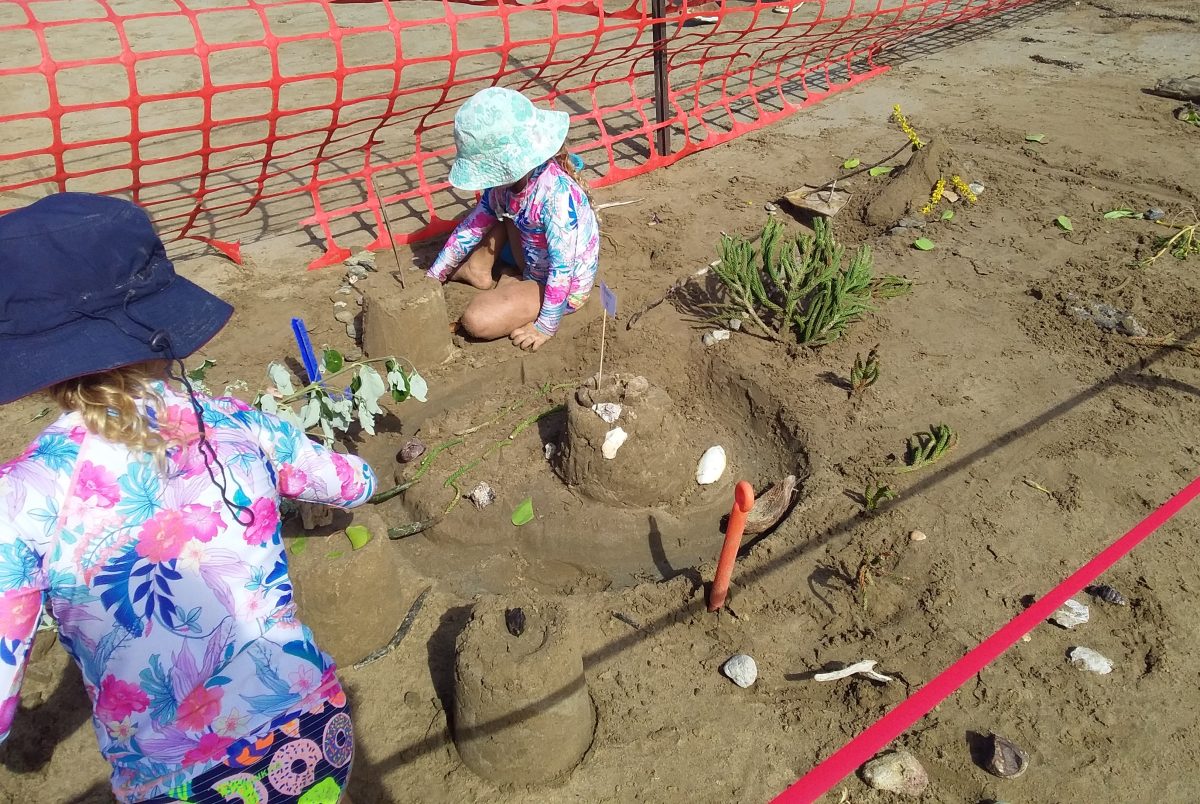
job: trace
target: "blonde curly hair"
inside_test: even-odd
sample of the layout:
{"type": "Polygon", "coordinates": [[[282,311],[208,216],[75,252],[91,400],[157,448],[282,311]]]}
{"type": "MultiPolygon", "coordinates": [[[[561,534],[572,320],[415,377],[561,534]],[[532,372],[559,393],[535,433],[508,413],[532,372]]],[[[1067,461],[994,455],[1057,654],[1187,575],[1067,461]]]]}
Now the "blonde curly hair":
{"type": "Polygon", "coordinates": [[[87,430],[108,441],[126,446],[133,452],[147,454],[160,469],[166,469],[168,449],[183,445],[184,439],[168,430],[163,421],[156,425],[144,411],[145,405],[161,410],[164,405],[153,384],[167,380],[167,363],[163,361],[150,361],[94,373],[57,383],[48,389],[49,394],[64,411],[79,413],[87,430]]]}

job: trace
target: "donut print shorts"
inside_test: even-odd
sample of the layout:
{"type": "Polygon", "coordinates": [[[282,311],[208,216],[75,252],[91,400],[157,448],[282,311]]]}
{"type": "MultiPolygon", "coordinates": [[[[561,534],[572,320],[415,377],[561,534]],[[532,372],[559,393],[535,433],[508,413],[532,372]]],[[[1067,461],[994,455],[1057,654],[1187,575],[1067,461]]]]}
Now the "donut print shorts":
{"type": "Polygon", "coordinates": [[[344,695],[338,695],[337,704],[328,701],[316,712],[310,710],[277,719],[265,734],[232,744],[223,762],[174,789],[167,796],[150,799],[147,804],[306,804],[337,804],[345,790],[353,760],[353,730],[344,695]]]}

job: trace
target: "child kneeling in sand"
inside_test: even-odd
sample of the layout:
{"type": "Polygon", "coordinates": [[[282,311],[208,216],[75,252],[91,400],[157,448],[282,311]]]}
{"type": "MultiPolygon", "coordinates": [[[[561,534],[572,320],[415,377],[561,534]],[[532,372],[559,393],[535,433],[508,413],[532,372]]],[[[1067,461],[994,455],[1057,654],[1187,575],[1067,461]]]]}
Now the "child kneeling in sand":
{"type": "Polygon", "coordinates": [[[521,349],[536,350],[556,333],[562,316],[581,308],[592,289],[598,267],[599,233],[597,220],[563,147],[570,121],[568,113],[538,109],[520,93],[502,88],[487,88],[470,98],[455,115],[454,130],[457,154],[450,172],[450,183],[458,189],[482,192],[478,205],[457,226],[427,275],[441,282],[457,280],[484,291],[471,301],[460,318],[460,328],[475,339],[490,340],[507,336],[521,349]]]}

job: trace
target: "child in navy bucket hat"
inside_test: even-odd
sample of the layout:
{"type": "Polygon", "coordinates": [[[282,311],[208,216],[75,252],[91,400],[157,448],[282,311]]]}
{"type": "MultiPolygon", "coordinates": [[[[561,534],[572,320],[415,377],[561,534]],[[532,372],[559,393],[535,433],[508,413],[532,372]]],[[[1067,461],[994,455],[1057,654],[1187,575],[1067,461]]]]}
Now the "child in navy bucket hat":
{"type": "Polygon", "coordinates": [[[459,281],[484,291],[470,302],[459,321],[464,333],[484,341],[507,337],[522,349],[535,350],[556,334],[562,317],[582,307],[592,290],[598,268],[599,224],[564,146],[570,120],[565,112],[539,109],[517,91],[494,87],[479,91],[460,108],[455,117],[454,133],[457,152],[449,178],[455,188],[482,193],[478,204],[458,225],[426,275],[441,282],[459,281]]]}
{"type": "Polygon", "coordinates": [[[64,412],[18,458],[0,467],[0,743],[8,739],[26,663],[43,615],[57,624],[59,640],[81,669],[101,753],[112,765],[111,785],[118,802],[215,804],[232,800],[286,802],[342,802],[353,758],[353,727],[333,663],[297,618],[281,535],[280,497],[343,507],[359,506],[372,495],[376,478],[363,460],[324,449],[291,425],[233,399],[213,399],[192,390],[181,361],[216,335],[232,314],[231,306],[177,274],[145,211],[126,201],[89,194],[63,192],[0,216],[0,352],[7,358],[0,376],[0,404],[46,389],[64,412]]]}

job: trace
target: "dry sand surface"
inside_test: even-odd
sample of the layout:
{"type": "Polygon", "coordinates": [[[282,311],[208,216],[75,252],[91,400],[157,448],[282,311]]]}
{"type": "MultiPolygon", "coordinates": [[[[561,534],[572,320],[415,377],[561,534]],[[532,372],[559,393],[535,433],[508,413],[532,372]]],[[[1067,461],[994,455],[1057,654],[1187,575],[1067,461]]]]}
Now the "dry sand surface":
{"type": "MultiPolygon", "coordinates": [[[[430,531],[394,542],[382,532],[445,507],[447,480],[531,415],[572,397],[570,388],[538,395],[542,383],[576,385],[597,370],[600,310],[593,301],[536,355],[521,355],[506,342],[465,345],[447,365],[425,368],[431,401],[394,405],[382,435],[351,444],[388,480],[413,474],[394,454],[413,433],[433,445],[479,423],[494,421],[439,457],[427,477],[401,498],[355,515],[377,538],[359,553],[346,548],[345,518],[309,537],[289,530],[302,609],[321,641],[352,661],[387,641],[418,594],[429,589],[408,633],[393,653],[361,670],[341,670],[354,701],[358,751],[351,791],[357,802],[764,802],[1010,618],[1196,476],[1200,359],[1195,350],[1150,346],[1071,314],[1075,297],[1129,311],[1153,336],[1192,341],[1200,330],[1200,257],[1141,265],[1162,227],[1140,220],[1105,220],[1107,209],[1158,207],[1194,222],[1200,189],[1200,131],[1171,117],[1177,103],[1143,93],[1160,77],[1195,73],[1197,24],[1152,15],[1200,18],[1196,3],[1050,5],[893,55],[893,71],[780,123],[647,176],[594,193],[596,202],[642,198],[643,202],[603,211],[603,277],[620,297],[621,315],[609,328],[604,370],[648,379],[662,427],[634,434],[656,445],[625,465],[647,487],[670,488],[712,443],[725,446],[731,467],[717,487],[686,490],[650,508],[598,502],[561,482],[542,450],[564,440],[564,415],[545,417],[461,477],[464,491],[486,479],[499,499],[481,511],[464,502],[430,531]],[[967,178],[986,186],[978,202],[915,233],[864,223],[863,210],[895,178],[852,179],[853,201],[834,221],[839,241],[872,246],[877,273],[912,278],[913,292],[883,303],[838,341],[818,350],[777,345],[742,333],[708,348],[686,302],[705,295],[702,279],[627,330],[628,315],[713,260],[720,231],[752,235],[787,190],[835,175],[843,159],[883,157],[904,141],[887,117],[894,102],[967,178]],[[550,783],[494,785],[467,768],[450,737],[456,645],[481,594],[489,611],[518,604],[568,622],[596,715],[595,733],[582,763],[550,783]],[[702,582],[711,578],[733,480],[744,477],[761,490],[791,471],[801,478],[793,515],[745,552],[726,612],[704,612],[702,582]],[[932,468],[888,479],[900,496],[869,517],[857,499],[872,468],[896,460],[909,434],[943,422],[955,429],[958,445],[932,468]],[[896,681],[811,681],[811,670],[873,657],[896,681]],[[842,386],[854,358],[880,343],[881,380],[852,402],[842,386]],[[741,690],[719,674],[721,663],[739,651],[758,660],[758,683],[741,690]],[[533,497],[538,518],[518,530],[508,517],[523,498],[533,497]],[[937,242],[927,253],[910,246],[918,235],[937,242]]],[[[1196,509],[1185,510],[1103,578],[1131,599],[1126,608],[1091,601],[1091,621],[1072,632],[1044,623],[896,742],[925,764],[928,802],[1195,801],[1200,639],[1192,606],[1197,587],[1196,509]],[[978,766],[981,738],[994,730],[1026,749],[1031,767],[1020,779],[1000,780],[978,766]],[[1084,644],[1113,659],[1111,675],[1090,675],[1067,664],[1067,650],[1084,644]]],[[[180,271],[237,304],[234,321],[206,350],[213,389],[241,380],[261,388],[266,363],[293,353],[288,319],[304,315],[318,344],[353,349],[331,307],[344,271],[303,272],[319,250],[298,232],[246,244],[242,268],[208,255],[181,261],[180,271]]],[[[0,801],[110,801],[80,678],[60,647],[46,639],[30,669],[12,738],[1,750],[0,801]]],[[[37,431],[44,400],[28,399],[0,410],[0,452],[14,456],[37,431]]],[[[895,798],[848,777],[825,801],[882,802],[895,798]]],[[[471,292],[448,287],[450,312],[461,311],[471,292]]],[[[377,272],[363,282],[384,294],[394,279],[377,272]]],[[[425,265],[432,247],[423,244],[411,257],[425,265]]],[[[372,235],[360,231],[346,242],[360,248],[372,235]]]]}

